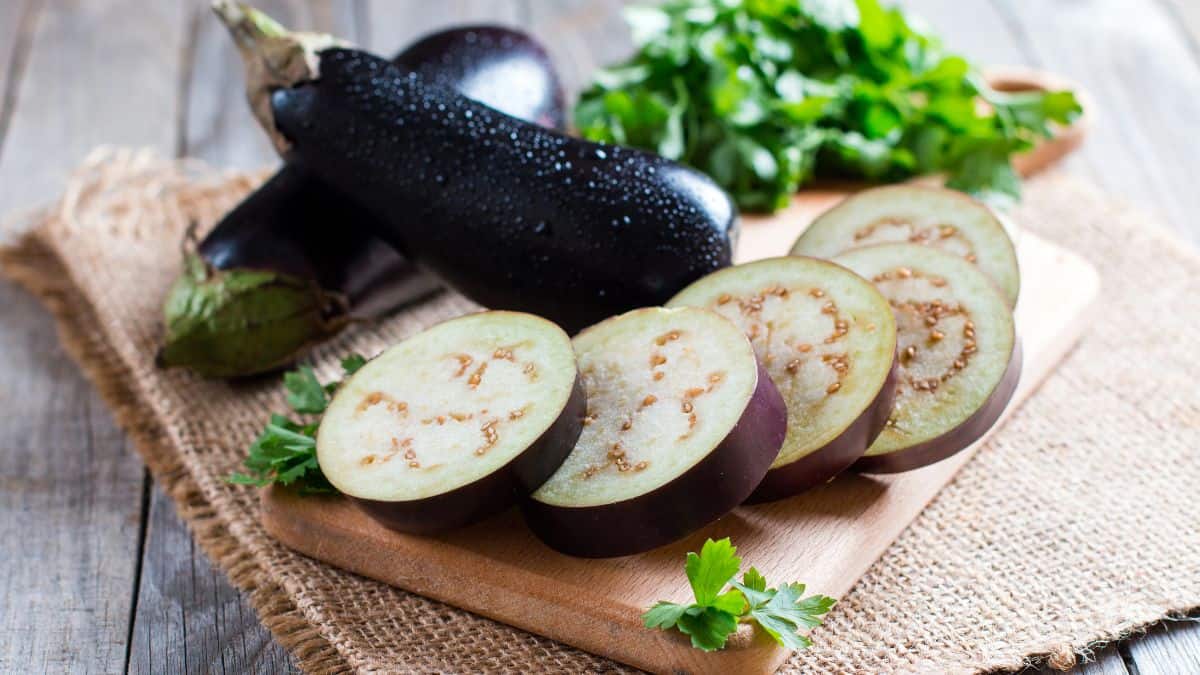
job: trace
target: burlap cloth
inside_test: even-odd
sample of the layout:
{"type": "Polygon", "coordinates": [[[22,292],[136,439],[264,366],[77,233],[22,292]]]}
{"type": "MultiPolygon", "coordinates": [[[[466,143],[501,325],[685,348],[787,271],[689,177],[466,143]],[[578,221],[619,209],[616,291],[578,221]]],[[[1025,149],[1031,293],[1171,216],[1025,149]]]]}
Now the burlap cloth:
{"type": "MultiPolygon", "coordinates": [[[[807,672],[962,671],[1019,667],[1040,656],[1064,668],[1099,642],[1115,640],[1151,622],[1200,606],[1200,518],[1195,504],[1200,484],[1200,358],[1195,332],[1200,321],[1200,256],[1141,217],[1065,176],[1049,176],[1030,182],[1017,220],[1099,264],[1105,296],[1084,341],[1042,388],[915,521],[814,633],[815,647],[795,654],[784,669],[807,672]]],[[[151,361],[160,333],[159,308],[166,287],[179,270],[181,232],[193,217],[208,226],[263,177],[224,173],[131,151],[97,151],[74,175],[60,204],[35,216],[28,233],[0,255],[5,273],[39,296],[56,317],[65,346],[102,393],[207,553],[249,596],[264,623],[308,671],[570,672],[623,670],[619,664],[300,557],[272,541],[259,524],[257,491],[224,483],[270,411],[285,409],[277,381],[234,386],[156,369],[151,361]]],[[[336,357],[352,350],[366,354],[473,305],[447,293],[399,317],[356,329],[316,352],[319,375],[333,377],[336,357]]]]}

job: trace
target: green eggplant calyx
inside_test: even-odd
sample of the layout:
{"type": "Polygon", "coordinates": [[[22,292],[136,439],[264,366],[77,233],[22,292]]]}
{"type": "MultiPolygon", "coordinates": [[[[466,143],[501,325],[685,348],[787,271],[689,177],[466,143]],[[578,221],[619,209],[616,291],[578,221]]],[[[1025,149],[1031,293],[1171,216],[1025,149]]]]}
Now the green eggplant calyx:
{"type": "Polygon", "coordinates": [[[243,59],[246,77],[246,95],[256,118],[268,134],[277,150],[283,155],[291,145],[276,129],[270,103],[271,92],[277,89],[286,88],[318,78],[320,69],[319,52],[328,48],[351,46],[347,42],[327,34],[293,31],[288,30],[266,14],[243,3],[230,0],[214,0],[211,7],[229,31],[243,59]]]}
{"type": "Polygon", "coordinates": [[[347,304],[341,296],[323,290],[315,283],[277,272],[252,269],[215,270],[196,254],[185,256],[184,271],[168,293],[164,306],[165,337],[157,362],[164,367],[185,367],[207,377],[232,377],[250,375],[273,370],[289,363],[308,345],[337,333],[349,322],[347,304]]]}

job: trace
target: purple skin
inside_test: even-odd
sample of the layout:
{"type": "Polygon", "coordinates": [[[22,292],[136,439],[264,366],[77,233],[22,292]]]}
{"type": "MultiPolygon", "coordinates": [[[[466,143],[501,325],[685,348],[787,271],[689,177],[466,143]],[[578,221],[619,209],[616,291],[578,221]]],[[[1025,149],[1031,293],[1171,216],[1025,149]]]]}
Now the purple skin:
{"type": "Polygon", "coordinates": [[[880,455],[862,457],[852,466],[853,470],[863,473],[877,474],[898,473],[926,466],[947,458],[965,449],[985,434],[1001,417],[1017,388],[1022,370],[1022,349],[1019,339],[1015,344],[1007,369],[992,393],[981,407],[959,426],[937,437],[902,450],[880,455]]]}
{"type": "Polygon", "coordinates": [[[770,470],[753,494],[746,500],[747,504],[761,503],[790,497],[828,482],[858,461],[883,430],[892,411],[899,368],[895,360],[875,400],[841,434],[824,446],[790,463],[770,470]]]}
{"type": "Polygon", "coordinates": [[[577,377],[571,394],[559,418],[535,441],[502,468],[473,482],[450,491],[422,499],[393,502],[349,497],[357,506],[373,519],[392,530],[414,534],[430,534],[465,526],[506,510],[524,496],[541,486],[559,467],[573,448],[582,431],[582,420],[586,413],[586,397],[581,378],[577,377]]]}
{"type": "Polygon", "coordinates": [[[673,542],[728,513],[751,494],[775,459],[786,435],[787,409],[782,397],[760,363],[757,386],[738,422],[726,437],[702,460],[683,474],[647,493],[620,502],[590,507],[559,507],[528,499],[522,501],[522,509],[529,528],[550,547],[569,555],[590,558],[614,557],[639,553],[673,542]]]}

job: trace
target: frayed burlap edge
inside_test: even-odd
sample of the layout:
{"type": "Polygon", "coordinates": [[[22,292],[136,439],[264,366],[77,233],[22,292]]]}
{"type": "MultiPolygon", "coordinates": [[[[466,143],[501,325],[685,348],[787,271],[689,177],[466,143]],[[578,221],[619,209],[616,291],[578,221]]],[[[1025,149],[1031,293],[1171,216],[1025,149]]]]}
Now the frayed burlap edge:
{"type": "Polygon", "coordinates": [[[177,512],[206,555],[221,569],[238,589],[248,594],[249,601],[261,622],[291,654],[302,671],[313,673],[348,673],[354,671],[333,645],[308,621],[281,588],[227,530],[225,522],[201,492],[165,440],[166,432],[151,416],[144,415],[138,392],[132,388],[133,377],[99,332],[86,327],[99,325],[89,304],[73,291],[69,271],[41,240],[39,229],[23,234],[14,245],[0,247],[0,272],[39,299],[55,318],[59,340],[109,406],[119,426],[127,433],[154,479],[173,500],[177,512]]]}

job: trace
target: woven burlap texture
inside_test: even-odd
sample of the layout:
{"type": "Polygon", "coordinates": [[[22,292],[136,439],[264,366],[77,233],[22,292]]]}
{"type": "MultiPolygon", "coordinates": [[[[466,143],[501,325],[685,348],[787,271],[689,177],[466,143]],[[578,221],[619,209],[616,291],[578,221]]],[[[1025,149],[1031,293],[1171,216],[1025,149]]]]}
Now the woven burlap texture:
{"type": "MultiPolygon", "coordinates": [[[[1200,315],[1200,256],[1141,217],[1071,179],[1054,175],[1030,182],[1016,219],[1027,227],[1084,255],[1100,267],[1105,289],[1086,338],[1061,367],[902,535],[814,633],[815,647],[792,656],[785,672],[957,672],[1020,667],[1033,658],[1048,657],[1052,665],[1068,667],[1097,643],[1117,639],[1147,624],[1200,606],[1200,522],[1193,502],[1200,483],[1200,350],[1192,332],[1200,315]]],[[[75,172],[60,203],[36,215],[27,234],[0,254],[4,272],[39,296],[57,318],[63,342],[104,396],[205,550],[250,597],[261,618],[306,670],[314,672],[580,672],[625,670],[621,665],[298,556],[274,542],[259,526],[257,492],[225,483],[269,411],[285,408],[277,383],[230,385],[154,368],[163,293],[180,268],[179,239],[190,221],[209,226],[264,176],[225,173],[132,150],[98,150],[75,172]]],[[[369,354],[441,319],[475,309],[460,297],[446,294],[389,320],[355,329],[315,352],[318,375],[333,378],[338,356],[351,351],[369,354]]]]}

